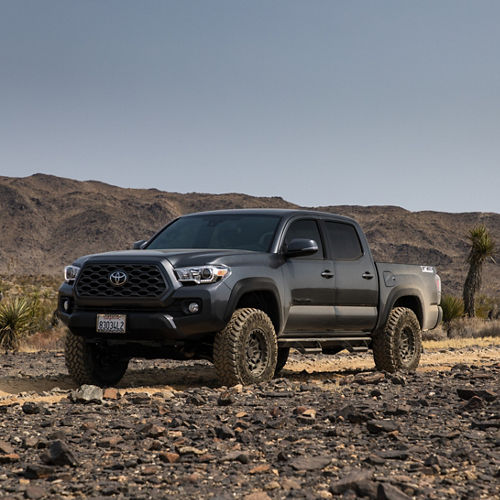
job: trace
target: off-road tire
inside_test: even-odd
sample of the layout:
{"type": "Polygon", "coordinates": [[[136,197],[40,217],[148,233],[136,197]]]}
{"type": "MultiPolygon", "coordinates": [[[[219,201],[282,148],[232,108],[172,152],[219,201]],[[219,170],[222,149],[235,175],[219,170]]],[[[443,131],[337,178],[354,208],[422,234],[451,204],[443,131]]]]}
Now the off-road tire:
{"type": "Polygon", "coordinates": [[[422,349],[422,336],[419,322],[414,312],[408,308],[400,307],[395,307],[390,313],[384,330],[375,336],[373,342],[373,352],[376,368],[381,371],[386,371],[392,373],[400,370],[407,371],[414,371],[417,367],[420,360],[422,349]]]}
{"type": "Polygon", "coordinates": [[[271,380],[275,372],[277,359],[277,341],[274,327],[269,317],[262,310],[251,308],[242,308],[235,311],[226,327],[215,335],[213,351],[213,359],[218,378],[222,385],[231,386],[238,384],[252,384],[271,380]]]}
{"type": "Polygon", "coordinates": [[[127,370],[129,360],[125,358],[121,358],[112,355],[112,351],[103,351],[103,348],[91,343],[87,343],[84,338],[75,335],[68,330],[65,341],[65,361],[68,372],[74,381],[80,385],[85,384],[97,385],[102,387],[113,386],[119,382],[127,370]],[[103,361],[105,353],[108,361],[103,361]]]}
{"type": "Polygon", "coordinates": [[[274,375],[275,377],[278,376],[286,364],[289,356],[290,348],[288,347],[281,347],[283,348],[278,348],[277,355],[277,361],[275,370],[274,375]]]}

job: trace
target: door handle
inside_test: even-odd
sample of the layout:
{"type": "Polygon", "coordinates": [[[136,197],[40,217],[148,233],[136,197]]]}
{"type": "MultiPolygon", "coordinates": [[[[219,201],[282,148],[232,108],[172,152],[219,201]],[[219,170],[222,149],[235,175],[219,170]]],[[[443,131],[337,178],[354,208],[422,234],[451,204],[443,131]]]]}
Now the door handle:
{"type": "Polygon", "coordinates": [[[299,304],[311,304],[312,302],[312,300],[308,298],[294,298],[293,301],[293,303],[298,305],[299,304]]]}
{"type": "Polygon", "coordinates": [[[366,273],[363,273],[362,277],[365,279],[369,280],[373,278],[374,276],[373,274],[369,272],[364,272],[366,273]]]}
{"type": "Polygon", "coordinates": [[[321,276],[327,279],[333,278],[334,276],[334,275],[331,271],[327,270],[326,270],[321,273],[321,276]]]}

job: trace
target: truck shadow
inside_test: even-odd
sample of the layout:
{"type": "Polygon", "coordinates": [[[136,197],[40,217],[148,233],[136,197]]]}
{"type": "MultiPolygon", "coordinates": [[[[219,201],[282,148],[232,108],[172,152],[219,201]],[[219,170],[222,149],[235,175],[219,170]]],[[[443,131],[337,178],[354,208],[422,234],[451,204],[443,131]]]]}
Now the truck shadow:
{"type": "MultiPolygon", "coordinates": [[[[129,370],[118,385],[119,388],[158,387],[170,388],[178,390],[184,390],[192,388],[203,387],[215,388],[220,387],[220,383],[217,378],[215,368],[210,364],[192,367],[180,366],[174,369],[164,368],[160,368],[136,370],[129,370]]],[[[285,368],[280,374],[278,378],[283,378],[291,382],[320,382],[341,383],[343,378],[365,373],[373,373],[374,369],[361,368],[351,369],[327,370],[309,371],[303,370],[299,371],[285,368]]]]}
{"type": "MultiPolygon", "coordinates": [[[[161,390],[185,390],[202,387],[215,388],[220,387],[214,367],[210,363],[188,366],[141,368],[130,368],[117,386],[121,390],[131,389],[135,391],[140,388],[161,390]]],[[[57,388],[65,391],[74,389],[78,387],[68,374],[61,374],[49,377],[37,376],[20,378],[16,377],[0,377],[0,395],[11,395],[23,397],[28,397],[32,394],[43,395],[52,391],[57,388]]],[[[313,372],[290,370],[285,368],[279,376],[291,382],[331,382],[341,384],[344,377],[374,371],[368,369],[311,371],[313,372]]]]}

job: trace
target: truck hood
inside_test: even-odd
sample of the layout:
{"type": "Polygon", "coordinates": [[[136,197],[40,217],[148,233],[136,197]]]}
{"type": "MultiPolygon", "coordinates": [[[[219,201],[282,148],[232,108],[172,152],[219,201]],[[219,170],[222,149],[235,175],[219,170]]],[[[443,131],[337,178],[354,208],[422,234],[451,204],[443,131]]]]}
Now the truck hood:
{"type": "Polygon", "coordinates": [[[90,261],[116,263],[128,263],[136,261],[151,261],[160,262],[166,260],[174,267],[186,267],[220,263],[225,259],[229,257],[245,255],[259,255],[259,252],[243,250],[207,249],[185,249],[163,250],[132,250],[108,252],[104,253],[88,255],[75,260],[74,265],[81,266],[90,261]]]}

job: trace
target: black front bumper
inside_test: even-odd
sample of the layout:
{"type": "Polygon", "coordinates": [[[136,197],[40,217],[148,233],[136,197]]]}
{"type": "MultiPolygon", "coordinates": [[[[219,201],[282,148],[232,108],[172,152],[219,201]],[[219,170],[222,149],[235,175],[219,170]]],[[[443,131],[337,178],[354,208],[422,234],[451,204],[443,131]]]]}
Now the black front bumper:
{"type": "Polygon", "coordinates": [[[150,304],[145,301],[138,302],[136,305],[119,301],[101,300],[95,299],[91,303],[87,300],[81,304],[72,287],[66,284],[60,287],[58,315],[73,333],[91,340],[109,340],[127,342],[148,342],[153,341],[167,344],[182,341],[192,341],[221,330],[226,324],[226,312],[230,291],[226,285],[221,283],[214,286],[203,286],[178,288],[169,297],[165,298],[162,305],[150,304]],[[126,333],[120,334],[98,333],[96,330],[98,314],[126,314],[126,333]],[[200,312],[191,315],[184,306],[191,301],[196,301],[200,306],[200,312]],[[64,307],[64,301],[69,301],[68,311],[64,307]]]}

